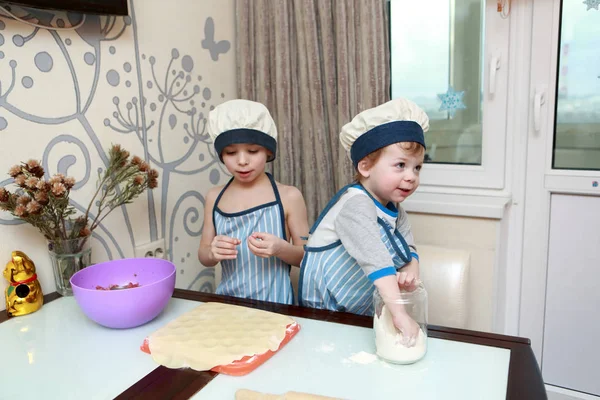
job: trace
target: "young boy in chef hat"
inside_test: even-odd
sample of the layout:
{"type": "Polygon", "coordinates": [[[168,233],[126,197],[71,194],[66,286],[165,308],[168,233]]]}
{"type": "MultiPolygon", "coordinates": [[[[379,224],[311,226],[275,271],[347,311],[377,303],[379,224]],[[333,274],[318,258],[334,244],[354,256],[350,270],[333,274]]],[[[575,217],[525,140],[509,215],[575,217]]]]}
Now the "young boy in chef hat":
{"type": "Polygon", "coordinates": [[[213,188],[206,194],[204,223],[198,255],[200,262],[205,266],[211,267],[220,262],[222,269],[222,279],[215,293],[288,304],[293,304],[293,292],[290,276],[290,265],[299,266],[304,253],[303,244],[308,231],[307,214],[303,196],[297,188],[278,183],[265,170],[266,163],[275,160],[277,144],[277,130],[271,115],[264,105],[256,102],[238,99],[223,103],[210,112],[208,118],[208,129],[217,153],[232,177],[226,185],[213,188]]]}
{"type": "Polygon", "coordinates": [[[333,197],[312,228],[300,271],[300,305],[366,315],[373,315],[373,293],[376,288],[391,311],[394,323],[410,343],[419,333],[419,325],[408,316],[401,305],[395,305],[389,300],[398,298],[400,287],[410,290],[416,283],[419,276],[419,261],[406,212],[401,207],[397,208],[393,203],[401,203],[417,189],[425,150],[424,132],[429,128],[428,115],[415,104],[405,99],[395,99],[377,107],[362,112],[342,128],[340,135],[341,144],[348,151],[356,171],[356,182],[344,188],[333,197]]]}

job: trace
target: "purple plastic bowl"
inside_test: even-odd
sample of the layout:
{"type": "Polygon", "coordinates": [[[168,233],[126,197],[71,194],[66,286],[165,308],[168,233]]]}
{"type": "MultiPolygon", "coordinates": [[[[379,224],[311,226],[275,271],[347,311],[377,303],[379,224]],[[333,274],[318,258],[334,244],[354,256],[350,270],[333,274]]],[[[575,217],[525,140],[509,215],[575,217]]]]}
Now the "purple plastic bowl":
{"type": "Polygon", "coordinates": [[[70,280],[74,296],[79,306],[87,317],[101,325],[111,328],[130,328],[145,324],[158,316],[168,303],[173,293],[175,285],[176,269],[173,263],[162,259],[150,258],[116,260],[92,265],[74,274],[70,280]],[[107,287],[112,284],[116,284],[120,286],[126,285],[130,282],[139,283],[140,287],[118,290],[95,290],[96,286],[107,287]]]}

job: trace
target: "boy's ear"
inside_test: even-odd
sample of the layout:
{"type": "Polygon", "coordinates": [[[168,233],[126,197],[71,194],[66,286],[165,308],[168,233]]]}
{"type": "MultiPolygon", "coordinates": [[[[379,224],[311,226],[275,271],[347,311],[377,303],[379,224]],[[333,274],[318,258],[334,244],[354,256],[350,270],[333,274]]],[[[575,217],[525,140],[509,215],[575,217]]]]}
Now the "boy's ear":
{"type": "Polygon", "coordinates": [[[370,175],[370,169],[371,165],[370,161],[366,158],[363,158],[365,159],[360,160],[357,166],[357,169],[360,175],[361,175],[365,178],[368,178],[370,175]]]}

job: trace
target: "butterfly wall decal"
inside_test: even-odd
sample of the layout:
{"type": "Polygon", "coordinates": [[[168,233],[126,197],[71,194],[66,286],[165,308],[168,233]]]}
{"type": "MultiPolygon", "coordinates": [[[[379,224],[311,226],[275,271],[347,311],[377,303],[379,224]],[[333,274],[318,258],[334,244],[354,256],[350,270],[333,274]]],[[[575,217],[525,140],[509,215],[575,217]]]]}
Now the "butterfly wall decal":
{"type": "Polygon", "coordinates": [[[201,43],[203,48],[209,50],[211,57],[213,61],[218,61],[219,55],[227,53],[230,49],[231,45],[229,41],[225,40],[215,41],[215,31],[214,20],[210,17],[208,17],[205,22],[204,32],[205,36],[201,43]]]}

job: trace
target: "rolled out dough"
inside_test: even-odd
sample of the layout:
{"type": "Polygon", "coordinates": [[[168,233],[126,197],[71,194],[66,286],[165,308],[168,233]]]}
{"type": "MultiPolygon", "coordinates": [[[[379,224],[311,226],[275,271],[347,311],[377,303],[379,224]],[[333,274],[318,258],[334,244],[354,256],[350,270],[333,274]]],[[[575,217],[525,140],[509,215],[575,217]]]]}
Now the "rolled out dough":
{"type": "Polygon", "coordinates": [[[263,393],[244,389],[241,389],[236,392],[235,400],[341,400],[341,399],[305,393],[295,392],[288,392],[282,395],[276,395],[263,393]]]}
{"type": "Polygon", "coordinates": [[[286,327],[295,321],[288,316],[250,308],[219,303],[204,303],[175,319],[149,336],[148,341],[150,351],[153,358],[158,364],[171,368],[190,368],[200,371],[209,370],[217,366],[229,364],[246,356],[260,355],[269,350],[276,351],[286,335],[286,327]]]}

